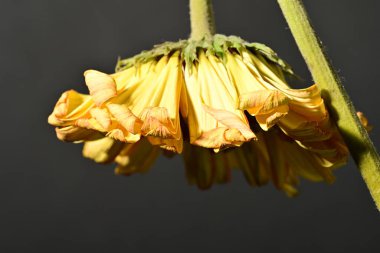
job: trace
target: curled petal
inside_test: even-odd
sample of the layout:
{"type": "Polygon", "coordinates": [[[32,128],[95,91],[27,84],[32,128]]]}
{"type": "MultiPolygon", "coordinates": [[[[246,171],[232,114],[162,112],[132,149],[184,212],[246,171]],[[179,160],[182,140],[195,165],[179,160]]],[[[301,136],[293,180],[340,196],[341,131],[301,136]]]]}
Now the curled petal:
{"type": "Polygon", "coordinates": [[[104,137],[97,131],[96,131],[89,129],[73,126],[68,126],[66,127],[58,127],[55,129],[56,131],[57,138],[62,141],[73,142],[80,142],[92,140],[94,140],[104,137]]]}
{"type": "Polygon", "coordinates": [[[71,124],[74,121],[87,114],[89,110],[93,105],[92,98],[88,95],[81,94],[73,90],[70,90],[63,93],[59,99],[52,113],[48,119],[48,123],[55,126],[63,126],[71,124]]]}
{"type": "Polygon", "coordinates": [[[122,142],[134,143],[140,140],[140,134],[133,134],[127,131],[123,130],[123,128],[121,127],[110,130],[106,135],[107,137],[115,139],[122,142]]]}
{"type": "Polygon", "coordinates": [[[319,118],[319,121],[312,121],[297,113],[291,111],[284,117],[280,120],[279,125],[280,127],[287,135],[296,140],[304,142],[319,141],[329,140],[332,136],[333,128],[331,125],[328,114],[324,115],[324,117],[319,118]]]}
{"type": "Polygon", "coordinates": [[[231,112],[224,110],[220,110],[212,108],[206,105],[203,105],[203,109],[208,113],[213,116],[216,120],[230,129],[235,129],[239,131],[241,135],[245,138],[245,141],[248,141],[256,137],[255,136],[255,135],[251,130],[248,125],[244,122],[235,114],[231,112]]]}
{"type": "Polygon", "coordinates": [[[289,105],[288,107],[289,99],[281,91],[275,90],[261,90],[248,93],[240,96],[240,109],[249,111],[247,112],[256,117],[256,119],[262,129],[266,131],[277,123],[281,118],[287,114],[289,110],[289,105]]]}
{"type": "Polygon", "coordinates": [[[70,93],[76,92],[71,90],[72,91],[67,91],[63,93],[57,102],[52,115],[56,116],[58,118],[67,115],[68,110],[71,103],[69,103],[69,99],[70,93]]]}
{"type": "Polygon", "coordinates": [[[117,92],[116,88],[116,84],[113,78],[110,76],[104,73],[94,70],[87,70],[84,74],[86,84],[94,101],[97,106],[100,106],[105,102],[111,98],[116,96],[117,92]]]}
{"type": "Polygon", "coordinates": [[[101,132],[105,132],[106,131],[99,123],[96,119],[92,118],[82,118],[77,120],[76,120],[73,125],[79,127],[94,130],[101,132]]]}
{"type": "Polygon", "coordinates": [[[107,107],[111,113],[122,126],[129,132],[133,134],[137,134],[141,132],[142,122],[139,118],[138,118],[130,111],[126,105],[112,104],[108,104],[107,107]]]}
{"type": "Polygon", "coordinates": [[[107,110],[108,109],[92,108],[90,112],[91,116],[99,123],[101,127],[107,130],[108,129],[109,129],[112,123],[111,118],[107,110]]]}
{"type": "Polygon", "coordinates": [[[153,136],[165,138],[172,138],[177,132],[172,122],[169,117],[168,112],[166,108],[154,107],[146,108],[141,113],[140,117],[143,122],[141,129],[142,133],[147,136],[153,136]]]}
{"type": "Polygon", "coordinates": [[[163,148],[172,151],[180,153],[182,152],[182,135],[179,126],[175,126],[173,122],[169,117],[168,112],[166,108],[158,107],[153,107],[149,108],[145,108],[141,113],[140,118],[143,122],[141,129],[141,133],[146,136],[147,136],[149,141],[154,145],[158,145],[163,148]]]}
{"type": "MultiPolygon", "coordinates": [[[[292,170],[297,174],[310,180],[315,181],[320,181],[324,180],[330,183],[334,182],[334,177],[332,174],[331,168],[334,168],[335,164],[336,163],[329,161],[329,157],[325,157],[311,150],[304,149],[295,142],[285,138],[280,138],[282,133],[275,128],[266,138],[269,143],[275,148],[269,150],[271,154],[272,160],[274,156],[275,157],[282,156],[284,160],[283,162],[288,170],[292,170]]],[[[275,166],[280,166],[279,163],[272,164],[275,166]]],[[[279,171],[281,167],[277,167],[279,171]]]]}
{"type": "Polygon", "coordinates": [[[276,110],[277,108],[288,104],[289,100],[282,92],[275,90],[261,90],[245,94],[240,96],[240,102],[239,109],[246,110],[253,116],[260,114],[267,114],[271,112],[276,110]]]}
{"type": "Polygon", "coordinates": [[[205,132],[196,139],[193,143],[193,144],[206,148],[212,148],[216,149],[216,151],[227,146],[232,146],[232,142],[228,140],[226,140],[226,137],[233,137],[232,140],[235,141],[235,146],[240,146],[244,140],[244,138],[240,133],[236,133],[241,135],[239,136],[232,136],[228,134],[226,136],[225,134],[228,129],[229,128],[221,127],[220,128],[216,128],[207,132],[205,132]],[[240,141],[236,142],[236,141],[240,136],[240,141]]]}
{"type": "Polygon", "coordinates": [[[261,128],[265,131],[269,131],[267,130],[272,127],[279,122],[279,120],[288,114],[288,110],[289,110],[287,105],[283,106],[285,107],[278,108],[276,112],[268,114],[264,114],[256,115],[256,119],[261,128]]]}
{"type": "Polygon", "coordinates": [[[281,89],[281,91],[285,93],[292,101],[295,101],[301,103],[308,103],[313,102],[311,103],[316,103],[316,101],[321,99],[321,94],[320,90],[316,84],[314,84],[309,87],[301,89],[291,89],[289,88],[285,89],[281,89]]]}

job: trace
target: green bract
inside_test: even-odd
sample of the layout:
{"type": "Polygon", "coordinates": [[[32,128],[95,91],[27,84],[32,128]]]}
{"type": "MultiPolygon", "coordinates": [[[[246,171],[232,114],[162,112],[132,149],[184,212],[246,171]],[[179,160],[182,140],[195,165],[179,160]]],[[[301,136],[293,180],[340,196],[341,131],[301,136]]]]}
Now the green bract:
{"type": "Polygon", "coordinates": [[[197,52],[201,49],[205,51],[207,55],[214,55],[223,60],[224,62],[226,60],[225,55],[227,51],[234,50],[240,52],[245,49],[254,53],[260,54],[270,61],[278,65],[285,72],[292,75],[294,74],[290,66],[275,53],[272,49],[265,45],[260,43],[250,43],[237,36],[228,36],[217,34],[211,37],[205,37],[200,40],[182,40],[175,42],[166,42],[155,46],[150,50],[145,50],[138,54],[130,58],[124,59],[119,59],[116,66],[116,72],[121,71],[129,68],[133,66],[148,62],[155,59],[172,53],[176,51],[181,51],[181,56],[187,65],[191,65],[198,60],[198,56],[197,52]]]}

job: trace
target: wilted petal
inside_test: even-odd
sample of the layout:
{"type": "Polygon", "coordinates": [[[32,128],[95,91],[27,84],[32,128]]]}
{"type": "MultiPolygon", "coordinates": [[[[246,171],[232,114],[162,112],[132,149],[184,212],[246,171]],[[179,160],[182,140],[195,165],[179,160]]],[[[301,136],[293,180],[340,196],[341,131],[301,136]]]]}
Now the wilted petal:
{"type": "MultiPolygon", "coordinates": [[[[132,115],[136,115],[140,121],[133,122],[135,130],[141,131],[141,134],[148,137],[152,144],[158,145],[165,149],[174,150],[179,153],[182,151],[182,135],[180,126],[179,111],[180,98],[183,85],[183,79],[179,53],[177,52],[172,55],[163,57],[157,62],[144,63],[141,68],[146,69],[144,78],[138,78],[139,72],[136,78],[132,78],[131,82],[125,85],[126,88],[115,98],[110,100],[110,104],[115,105],[125,105],[132,115]]],[[[117,82],[121,81],[126,82],[119,76],[115,78],[117,82]]],[[[125,109],[123,118],[127,115],[125,109]]]]}
{"type": "Polygon", "coordinates": [[[142,121],[138,118],[130,111],[126,105],[112,104],[108,104],[107,107],[111,113],[122,126],[129,132],[133,134],[139,134],[141,131],[142,121]]]}
{"type": "MultiPolygon", "coordinates": [[[[225,55],[227,56],[226,67],[231,80],[235,87],[238,97],[248,93],[265,90],[271,89],[271,85],[265,82],[260,73],[251,62],[248,63],[243,60],[242,56],[236,53],[229,53],[225,55]],[[250,64],[251,68],[247,65],[250,64]]],[[[237,102],[237,106],[239,105],[237,102]]]]}
{"type": "Polygon", "coordinates": [[[285,91],[290,100],[289,107],[289,113],[278,121],[278,125],[283,132],[295,141],[301,148],[309,150],[319,154],[326,161],[339,165],[345,163],[348,155],[348,151],[337,129],[332,123],[330,119],[323,100],[321,97],[320,91],[316,85],[314,85],[308,88],[297,90],[289,89],[285,91]]]}
{"type": "Polygon", "coordinates": [[[368,132],[370,132],[373,128],[373,126],[369,124],[368,119],[366,117],[363,112],[358,111],[357,114],[358,117],[361,123],[368,132]]]}
{"type": "MultiPolygon", "coordinates": [[[[251,73],[268,89],[276,88],[280,90],[288,88],[288,86],[286,83],[281,71],[278,71],[278,68],[273,68],[273,63],[269,63],[262,55],[258,54],[253,54],[246,50],[242,50],[242,60],[248,68],[251,73]]],[[[234,57],[239,60],[240,60],[240,57],[234,57]]]]}
{"type": "Polygon", "coordinates": [[[285,116],[287,117],[282,118],[279,124],[280,128],[288,135],[292,138],[304,142],[319,141],[323,141],[331,138],[332,134],[332,127],[329,120],[328,113],[322,119],[322,117],[317,121],[308,120],[306,117],[292,111],[285,116]]]}
{"type": "Polygon", "coordinates": [[[219,59],[211,55],[207,57],[204,53],[200,53],[199,58],[199,66],[190,68],[185,67],[185,80],[187,96],[187,108],[183,111],[187,112],[186,120],[189,127],[190,139],[190,143],[201,146],[218,150],[223,147],[232,146],[240,146],[244,141],[248,141],[254,137],[253,132],[249,129],[249,125],[243,111],[236,109],[238,97],[234,85],[231,81],[224,65],[219,59]]]}
{"type": "Polygon", "coordinates": [[[281,151],[286,157],[286,161],[289,165],[291,170],[293,170],[299,175],[313,181],[320,181],[324,180],[330,183],[334,182],[334,177],[331,169],[337,165],[329,161],[329,156],[324,156],[319,153],[312,150],[305,149],[300,146],[294,141],[285,138],[281,138],[281,131],[276,132],[273,132],[269,137],[271,140],[277,143],[278,151],[279,153],[281,151]]]}
{"type": "Polygon", "coordinates": [[[273,112],[274,113],[256,115],[256,117],[255,117],[258,123],[263,130],[266,131],[273,126],[278,123],[281,118],[288,114],[288,110],[289,110],[287,106],[285,106],[281,108],[276,109],[279,111],[273,112]]]}
{"type": "Polygon", "coordinates": [[[104,137],[97,131],[96,131],[79,127],[72,126],[68,126],[66,127],[58,127],[55,129],[56,131],[57,138],[62,141],[73,142],[81,142],[90,140],[94,140],[104,137]]]}
{"type": "Polygon", "coordinates": [[[203,105],[203,109],[208,113],[213,116],[216,120],[227,127],[228,129],[233,130],[238,130],[239,134],[243,136],[246,139],[243,141],[248,141],[255,137],[255,134],[254,134],[246,123],[246,122],[242,121],[240,117],[233,113],[225,110],[221,110],[212,108],[206,105],[203,105]]]}
{"type": "Polygon", "coordinates": [[[243,110],[247,110],[250,114],[254,116],[260,114],[267,114],[278,110],[276,109],[280,107],[284,107],[288,108],[287,104],[289,100],[283,93],[279,91],[265,90],[262,90],[240,95],[240,104],[239,108],[243,110]]]}
{"type": "Polygon", "coordinates": [[[134,143],[140,140],[140,134],[132,134],[129,132],[125,130],[121,127],[110,130],[106,135],[106,136],[120,141],[123,142],[134,143]]]}
{"type": "Polygon", "coordinates": [[[152,58],[147,62],[142,61],[123,71],[109,75],[93,70],[85,71],[85,79],[91,95],[83,95],[73,91],[68,91],[62,95],[49,119],[49,123],[57,126],[57,135],[61,140],[78,142],[85,141],[83,152],[84,156],[103,163],[114,161],[119,165],[114,171],[118,174],[129,175],[133,173],[147,171],[163,148],[172,154],[183,151],[188,181],[202,189],[207,189],[215,183],[225,183],[231,179],[231,169],[236,168],[242,171],[248,183],[253,186],[260,186],[272,180],[276,187],[291,196],[296,194],[300,176],[315,181],[333,182],[332,169],[346,162],[348,151],[336,128],[330,119],[319,89],[316,85],[303,89],[292,89],[287,85],[281,69],[259,53],[242,48],[238,50],[232,49],[226,52],[223,61],[210,51],[197,49],[197,59],[192,65],[183,60],[183,54],[180,50],[152,58]],[[184,144],[183,139],[189,142],[184,144]]]}
{"type": "MultiPolygon", "coordinates": [[[[226,140],[225,138],[225,134],[228,129],[229,128],[222,127],[218,127],[220,128],[214,128],[214,129],[207,132],[205,132],[201,135],[195,140],[191,143],[205,148],[210,148],[219,149],[227,146],[232,144],[232,142],[226,140]]],[[[239,135],[241,141],[238,144],[235,140],[239,138],[235,135],[235,137],[234,135],[235,145],[241,145],[244,140],[244,138],[240,133],[240,137],[239,135]]]]}
{"type": "Polygon", "coordinates": [[[48,119],[48,123],[55,126],[63,126],[72,124],[76,120],[86,115],[93,105],[93,100],[92,102],[91,96],[87,95],[81,94],[73,90],[70,90],[63,93],[59,99],[52,113],[48,119]]]}
{"type": "Polygon", "coordinates": [[[79,127],[94,130],[101,132],[105,132],[106,131],[102,125],[95,119],[93,118],[81,118],[77,120],[76,120],[73,125],[79,127]]]}
{"type": "Polygon", "coordinates": [[[100,106],[105,102],[116,95],[117,93],[116,88],[116,84],[114,80],[111,76],[101,72],[94,70],[87,70],[84,74],[86,84],[94,101],[97,106],[100,106]]]}
{"type": "Polygon", "coordinates": [[[107,109],[94,108],[90,110],[91,117],[92,116],[100,125],[100,126],[106,130],[108,130],[110,127],[112,123],[111,118],[107,110],[107,109]]]}
{"type": "Polygon", "coordinates": [[[150,108],[145,108],[141,113],[140,117],[143,122],[141,129],[142,133],[146,136],[152,136],[161,137],[165,139],[175,137],[177,130],[170,119],[168,114],[168,110],[166,108],[158,107],[152,107],[150,108]]]}

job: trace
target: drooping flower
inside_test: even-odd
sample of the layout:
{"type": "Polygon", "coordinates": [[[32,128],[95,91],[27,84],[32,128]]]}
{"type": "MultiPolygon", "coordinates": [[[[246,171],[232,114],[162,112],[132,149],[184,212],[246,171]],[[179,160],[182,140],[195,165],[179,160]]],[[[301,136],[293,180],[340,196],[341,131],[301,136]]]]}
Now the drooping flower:
{"type": "Polygon", "coordinates": [[[300,177],[315,181],[333,182],[332,169],[344,164],[348,155],[347,149],[335,126],[331,121],[318,87],[313,85],[305,89],[291,89],[285,79],[286,73],[292,73],[288,65],[266,46],[256,43],[251,44],[232,36],[215,35],[211,38],[200,41],[182,41],[164,44],[118,63],[116,73],[110,75],[94,70],[88,70],[84,74],[90,95],[80,94],[72,90],[63,93],[49,118],[49,123],[56,126],[57,137],[61,140],[73,142],[84,142],[83,155],[100,163],[117,162],[116,173],[129,175],[133,173],[147,171],[163,149],[165,153],[183,153],[188,181],[205,190],[215,183],[224,183],[230,181],[232,168],[241,169],[250,185],[259,186],[271,181],[279,189],[291,196],[297,193],[296,187],[300,177]]]}

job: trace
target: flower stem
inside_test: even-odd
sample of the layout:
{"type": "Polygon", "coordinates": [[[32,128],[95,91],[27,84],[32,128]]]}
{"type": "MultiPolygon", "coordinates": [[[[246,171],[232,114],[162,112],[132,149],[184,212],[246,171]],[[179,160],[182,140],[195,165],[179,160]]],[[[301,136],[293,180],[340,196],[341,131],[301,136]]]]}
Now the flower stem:
{"type": "Polygon", "coordinates": [[[200,40],[206,37],[211,37],[215,32],[215,27],[214,16],[212,6],[212,0],[190,0],[190,7],[191,29],[191,34],[190,38],[193,40],[200,40]]]}
{"type": "Polygon", "coordinates": [[[309,68],[314,80],[325,93],[325,99],[329,104],[333,118],[334,118],[359,169],[379,210],[380,210],[380,158],[375,148],[366,131],[360,122],[356,114],[356,111],[351,101],[338,76],[332,68],[312,27],[306,11],[301,0],[277,0],[287,21],[297,44],[309,68]]]}

